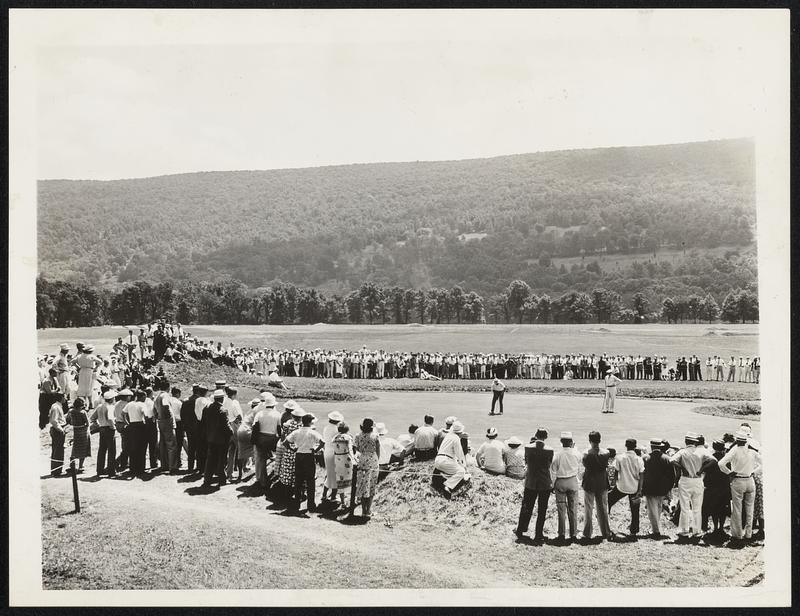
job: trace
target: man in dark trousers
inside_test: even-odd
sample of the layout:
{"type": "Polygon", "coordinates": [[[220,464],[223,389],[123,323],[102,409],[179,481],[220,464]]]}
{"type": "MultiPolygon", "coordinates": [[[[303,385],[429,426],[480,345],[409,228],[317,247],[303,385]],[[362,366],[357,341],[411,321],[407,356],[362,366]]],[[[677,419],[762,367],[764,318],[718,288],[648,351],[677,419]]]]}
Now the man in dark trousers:
{"type": "Polygon", "coordinates": [[[498,378],[494,378],[492,385],[492,390],[493,396],[489,415],[495,415],[495,406],[499,401],[499,414],[503,415],[503,400],[506,387],[504,383],[498,378]]]}
{"type": "Polygon", "coordinates": [[[514,532],[521,540],[527,532],[535,503],[538,503],[538,508],[535,532],[534,542],[543,543],[545,539],[543,531],[549,498],[553,487],[550,471],[550,467],[553,459],[554,451],[544,443],[549,433],[543,428],[538,428],[534,438],[525,448],[525,458],[527,466],[524,493],[517,527],[514,532]]]}
{"type": "Polygon", "coordinates": [[[195,403],[198,397],[198,383],[192,384],[192,394],[182,403],[180,411],[180,417],[182,426],[182,430],[186,437],[187,443],[188,471],[193,472],[195,467],[198,421],[195,412],[195,403]]]}
{"type": "Polygon", "coordinates": [[[228,446],[232,433],[228,420],[227,413],[222,405],[225,397],[225,392],[219,389],[214,391],[213,402],[204,409],[201,421],[201,428],[207,442],[207,454],[205,463],[203,487],[207,488],[211,487],[212,477],[217,474],[220,486],[226,485],[225,466],[228,446]]]}
{"type": "Polygon", "coordinates": [[[644,457],[644,475],[642,492],[646,500],[648,515],[651,528],[650,539],[663,539],[668,538],[661,533],[661,527],[660,522],[663,504],[666,497],[672,489],[676,479],[675,470],[668,457],[664,453],[666,449],[666,445],[663,439],[651,439],[650,444],[651,452],[644,457]]]}

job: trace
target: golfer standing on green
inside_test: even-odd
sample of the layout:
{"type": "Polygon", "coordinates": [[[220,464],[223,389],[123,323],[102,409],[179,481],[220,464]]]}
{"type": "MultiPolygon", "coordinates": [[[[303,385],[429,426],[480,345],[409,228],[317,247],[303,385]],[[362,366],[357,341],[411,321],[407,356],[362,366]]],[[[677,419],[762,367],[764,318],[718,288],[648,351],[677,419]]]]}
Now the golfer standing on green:
{"type": "Polygon", "coordinates": [[[503,399],[506,387],[504,383],[498,378],[494,378],[492,385],[493,399],[492,397],[491,409],[489,415],[495,415],[495,406],[498,401],[499,403],[499,414],[503,414],[503,399]]]}

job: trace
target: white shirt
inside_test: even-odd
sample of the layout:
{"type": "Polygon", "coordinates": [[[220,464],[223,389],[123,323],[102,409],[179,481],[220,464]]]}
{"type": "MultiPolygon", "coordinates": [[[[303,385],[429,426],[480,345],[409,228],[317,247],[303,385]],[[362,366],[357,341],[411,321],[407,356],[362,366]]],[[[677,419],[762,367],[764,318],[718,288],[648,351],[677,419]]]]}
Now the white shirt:
{"type": "Polygon", "coordinates": [[[338,434],[338,424],[333,424],[329,422],[324,428],[322,434],[322,438],[325,443],[324,453],[329,454],[334,453],[333,441],[334,437],[338,434]]]}
{"type": "Polygon", "coordinates": [[[286,441],[295,445],[297,449],[297,453],[312,453],[317,447],[322,440],[322,435],[308,426],[304,426],[294,431],[286,437],[286,441]]]}
{"type": "Polygon", "coordinates": [[[504,455],[506,448],[504,443],[496,438],[486,441],[481,445],[476,454],[476,459],[480,466],[490,471],[503,474],[506,467],[504,460],[504,455]]]}
{"type": "Polygon", "coordinates": [[[638,492],[640,475],[644,472],[644,462],[642,458],[636,455],[635,451],[629,450],[622,454],[616,457],[614,461],[614,466],[618,472],[616,486],[619,491],[625,494],[634,494],[638,492]]]}
{"type": "Polygon", "coordinates": [[[144,402],[144,415],[148,418],[152,419],[154,416],[154,400],[147,397],[144,402]]]}
{"type": "Polygon", "coordinates": [[[403,452],[403,448],[398,441],[393,438],[384,435],[379,437],[380,447],[379,464],[389,464],[392,454],[400,454],[403,452]]]}
{"type": "Polygon", "coordinates": [[[241,406],[238,400],[226,397],[224,401],[222,406],[226,413],[228,417],[228,421],[233,424],[237,417],[242,417],[242,411],[241,406]]]}
{"type": "Polygon", "coordinates": [[[734,446],[718,463],[720,470],[727,474],[731,473],[737,476],[751,476],[758,466],[756,451],[751,450],[746,443],[744,446],[734,446]],[[726,466],[730,462],[730,470],[726,466]]]}
{"type": "Polygon", "coordinates": [[[203,411],[207,406],[211,404],[211,399],[204,397],[198,397],[195,402],[195,413],[198,421],[202,420],[203,411]]]}
{"type": "Polygon", "coordinates": [[[503,382],[499,380],[497,380],[493,382],[492,389],[494,391],[503,391],[505,390],[505,386],[503,382]]]}
{"type": "Polygon", "coordinates": [[[582,455],[576,447],[564,447],[555,451],[550,471],[553,478],[567,478],[575,476],[577,477],[582,467],[582,455]]]}
{"type": "Polygon", "coordinates": [[[280,422],[281,413],[274,407],[266,407],[256,413],[254,423],[258,421],[259,427],[259,433],[268,434],[276,435],[279,422],[280,422]]]}
{"type": "Polygon", "coordinates": [[[435,440],[438,435],[438,431],[433,427],[429,425],[424,425],[417,430],[414,435],[414,447],[418,450],[429,450],[434,448],[435,440]]]}
{"type": "Polygon", "coordinates": [[[134,401],[128,403],[124,408],[123,412],[128,415],[129,423],[144,422],[145,412],[145,403],[134,401]]]}

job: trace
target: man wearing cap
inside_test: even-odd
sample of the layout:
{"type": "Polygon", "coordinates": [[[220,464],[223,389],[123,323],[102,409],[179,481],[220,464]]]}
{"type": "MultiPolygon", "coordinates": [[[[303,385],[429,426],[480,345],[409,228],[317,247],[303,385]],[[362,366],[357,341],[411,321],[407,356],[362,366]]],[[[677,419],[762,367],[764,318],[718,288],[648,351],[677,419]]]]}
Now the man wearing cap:
{"type": "Polygon", "coordinates": [[[208,388],[203,384],[199,384],[197,388],[197,396],[194,409],[197,425],[195,437],[196,471],[204,475],[205,470],[205,466],[208,450],[208,442],[202,420],[205,409],[212,403],[211,399],[207,397],[208,388]]]}
{"type": "Polygon", "coordinates": [[[454,416],[449,416],[445,418],[445,426],[438,432],[436,441],[435,445],[437,452],[447,434],[449,433],[453,425],[458,419],[454,416]]]}
{"type": "Polygon", "coordinates": [[[617,478],[615,487],[608,495],[609,514],[615,503],[627,496],[631,513],[631,521],[629,529],[631,539],[635,540],[638,533],[640,524],[639,517],[644,475],[644,461],[636,452],[637,440],[629,437],[625,442],[626,452],[614,458],[613,462],[617,478]]]}
{"type": "Polygon", "coordinates": [[[591,431],[588,436],[590,446],[581,459],[584,470],[582,485],[584,492],[584,524],[582,541],[587,542],[591,540],[593,531],[592,524],[592,510],[596,509],[597,520],[601,536],[608,540],[613,540],[608,517],[608,498],[609,482],[607,469],[610,456],[608,451],[600,447],[601,435],[598,431],[591,431]]]}
{"type": "Polygon", "coordinates": [[[119,391],[117,394],[113,412],[114,427],[116,431],[120,436],[120,454],[116,460],[115,469],[119,471],[123,470],[129,466],[130,460],[130,434],[127,429],[128,425],[128,417],[124,411],[127,404],[133,399],[133,392],[126,388],[119,391]]]}
{"type": "Polygon", "coordinates": [[[129,444],[130,472],[135,476],[140,476],[144,475],[145,469],[145,460],[147,452],[147,442],[145,430],[145,399],[146,395],[144,391],[138,390],[134,394],[135,399],[124,406],[123,413],[128,424],[125,430],[129,436],[129,444]]]}
{"type": "Polygon", "coordinates": [[[276,400],[272,393],[263,392],[259,395],[261,402],[255,414],[253,428],[255,473],[256,481],[263,487],[267,486],[268,479],[266,467],[268,459],[274,455],[280,434],[280,425],[281,415],[276,409],[276,400]]]}
{"type": "Polygon", "coordinates": [[[298,512],[305,493],[307,501],[307,508],[310,513],[316,511],[315,492],[315,477],[316,467],[313,456],[325,446],[321,435],[310,426],[314,420],[313,414],[305,413],[301,419],[302,426],[287,435],[285,440],[289,447],[295,450],[295,461],[294,502],[291,508],[298,512]]]}
{"type": "Polygon", "coordinates": [[[446,477],[444,487],[445,495],[449,498],[452,494],[462,483],[471,480],[470,475],[466,473],[465,456],[461,443],[461,436],[465,427],[458,421],[454,421],[450,429],[446,431],[434,461],[434,468],[446,477]]]}
{"type": "Polygon", "coordinates": [[[566,431],[560,433],[561,449],[555,451],[550,469],[551,476],[554,481],[554,486],[558,515],[558,542],[563,544],[566,540],[565,533],[568,519],[569,525],[570,541],[577,541],[577,509],[578,493],[580,486],[578,479],[582,464],[581,454],[574,445],[572,432],[566,431]]]}
{"type": "Polygon", "coordinates": [[[701,473],[703,464],[709,456],[705,449],[699,450],[697,446],[699,439],[696,433],[690,432],[685,435],[685,447],[671,456],[670,462],[680,470],[681,476],[678,483],[680,514],[678,534],[680,542],[693,538],[698,538],[702,536],[702,504],[704,492],[704,487],[701,473]]]}
{"type": "Polygon", "coordinates": [[[389,436],[387,427],[384,423],[379,422],[374,426],[380,443],[379,467],[381,472],[379,474],[379,481],[383,480],[387,475],[391,463],[402,463],[404,455],[404,450],[402,446],[396,439],[389,436]]]}
{"type": "Polygon", "coordinates": [[[51,476],[56,477],[61,475],[64,464],[64,454],[65,430],[67,423],[61,399],[60,394],[56,394],[56,398],[49,409],[48,420],[50,426],[51,446],[51,476]]]}
{"type": "Polygon", "coordinates": [[[203,409],[203,415],[200,423],[207,447],[207,451],[204,470],[203,488],[210,488],[214,476],[216,475],[220,486],[226,485],[225,465],[227,449],[232,433],[229,423],[227,414],[223,406],[225,391],[218,389],[213,392],[213,402],[203,409]]]}
{"type": "Polygon", "coordinates": [[[486,436],[487,440],[479,448],[475,455],[477,466],[492,474],[501,475],[505,474],[506,468],[504,457],[506,451],[506,447],[503,442],[497,439],[498,433],[496,428],[490,427],[487,431],[486,436]]]}
{"type": "Polygon", "coordinates": [[[553,485],[550,470],[554,455],[553,450],[545,444],[548,434],[546,430],[540,426],[529,444],[525,446],[525,456],[527,468],[523,498],[518,523],[514,533],[521,539],[528,531],[530,520],[532,516],[534,505],[538,504],[534,542],[543,542],[545,538],[543,532],[548,502],[553,485]]]}
{"type": "Polygon", "coordinates": [[[117,392],[109,390],[103,394],[104,402],[95,409],[91,416],[91,420],[97,423],[99,427],[99,441],[96,468],[97,477],[107,473],[109,477],[115,477],[116,447],[114,413],[117,392]]]}
{"type": "Polygon", "coordinates": [[[226,396],[223,403],[223,408],[225,409],[232,432],[227,451],[227,458],[226,473],[228,481],[232,481],[233,473],[234,468],[238,462],[238,442],[237,433],[243,419],[243,414],[240,403],[237,399],[238,391],[234,386],[229,386],[224,389],[226,396]]]}
{"type": "Polygon", "coordinates": [[[503,406],[503,400],[506,387],[504,383],[500,379],[495,377],[492,384],[492,392],[493,396],[489,415],[494,415],[495,407],[496,403],[499,403],[499,414],[503,414],[504,407],[503,406]]]}
{"type": "Polygon", "coordinates": [[[425,415],[424,420],[424,425],[417,430],[414,434],[414,456],[416,460],[430,460],[436,458],[438,433],[434,426],[434,417],[430,415],[425,415]]]}
{"type": "Polygon", "coordinates": [[[615,400],[617,392],[617,385],[623,381],[613,374],[611,369],[607,369],[605,374],[604,381],[605,394],[602,409],[602,413],[614,413],[615,409],[615,400]]]}
{"type": "Polygon", "coordinates": [[[731,476],[731,515],[730,522],[732,539],[728,546],[737,548],[742,546],[744,542],[752,540],[752,532],[755,492],[756,488],[753,476],[759,465],[756,452],[748,446],[748,434],[740,430],[735,434],[735,445],[719,460],[718,464],[721,471],[731,476]]]}
{"type": "Polygon", "coordinates": [[[663,439],[650,439],[650,453],[644,457],[644,477],[642,487],[642,493],[645,497],[649,521],[651,528],[650,539],[660,539],[667,538],[661,533],[660,520],[665,498],[671,491],[675,482],[675,467],[670,463],[669,459],[665,454],[667,447],[663,439]]]}

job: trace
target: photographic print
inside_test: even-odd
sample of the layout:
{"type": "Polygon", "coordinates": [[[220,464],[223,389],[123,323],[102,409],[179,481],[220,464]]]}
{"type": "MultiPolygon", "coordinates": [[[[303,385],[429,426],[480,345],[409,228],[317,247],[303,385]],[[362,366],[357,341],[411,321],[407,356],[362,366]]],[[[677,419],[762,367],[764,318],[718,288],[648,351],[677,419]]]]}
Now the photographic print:
{"type": "Polygon", "coordinates": [[[263,597],[266,605],[618,605],[625,588],[631,605],[784,605],[788,600],[788,378],[788,134],[788,12],[771,10],[99,11],[11,11],[11,147],[12,437],[11,501],[12,602],[31,605],[175,604],[236,605],[263,597]]]}

